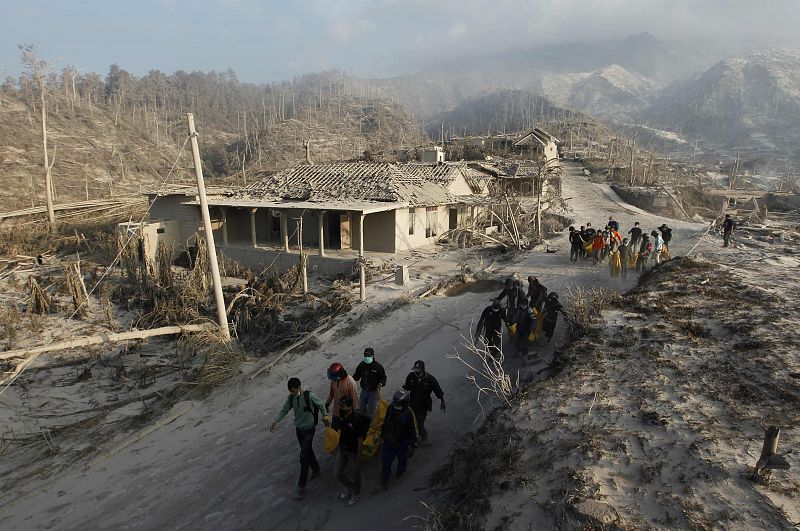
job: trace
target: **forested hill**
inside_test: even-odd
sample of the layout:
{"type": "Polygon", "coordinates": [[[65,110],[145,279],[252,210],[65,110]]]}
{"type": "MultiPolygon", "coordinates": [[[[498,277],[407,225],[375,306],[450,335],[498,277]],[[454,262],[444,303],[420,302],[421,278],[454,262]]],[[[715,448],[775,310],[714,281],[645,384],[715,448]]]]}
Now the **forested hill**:
{"type": "MultiPolygon", "coordinates": [[[[364,84],[336,71],[309,75],[278,84],[256,85],[240,82],[231,70],[222,73],[178,72],[168,75],[155,70],[140,78],[113,64],[105,76],[65,68],[46,77],[46,102],[50,151],[54,155],[53,174],[58,201],[92,199],[132,193],[155,186],[178,160],[172,179],[192,179],[191,158],[187,152],[180,160],[176,157],[186,138],[186,112],[194,113],[207,177],[213,182],[248,180],[250,170],[278,170],[306,160],[305,142],[310,141],[310,155],[315,162],[355,158],[382,151],[419,146],[428,138],[401,107],[379,97],[364,84]]],[[[17,79],[7,77],[0,92],[0,197],[4,200],[4,210],[40,204],[44,195],[39,100],[36,84],[29,73],[17,79]]]]}

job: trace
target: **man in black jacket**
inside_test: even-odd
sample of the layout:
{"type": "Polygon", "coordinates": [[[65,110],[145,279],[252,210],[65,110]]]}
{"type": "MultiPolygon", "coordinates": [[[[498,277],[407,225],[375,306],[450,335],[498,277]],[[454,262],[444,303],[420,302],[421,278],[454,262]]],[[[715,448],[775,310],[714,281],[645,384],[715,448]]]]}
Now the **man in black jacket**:
{"type": "Polygon", "coordinates": [[[414,413],[409,406],[409,392],[404,389],[400,389],[394,394],[392,403],[385,416],[381,431],[381,435],[383,443],[381,449],[381,461],[382,465],[381,478],[381,484],[384,489],[388,488],[388,482],[391,475],[391,470],[394,459],[398,459],[397,474],[398,480],[405,472],[408,458],[413,454],[414,449],[419,443],[419,434],[417,422],[414,413]]]}
{"type": "Polygon", "coordinates": [[[723,229],[724,247],[728,247],[732,233],[736,230],[736,222],[731,218],[730,214],[726,214],[725,219],[722,226],[723,229]]]}
{"type": "Polygon", "coordinates": [[[664,248],[666,251],[666,257],[668,258],[670,257],[669,250],[669,244],[671,240],[672,236],[672,229],[665,223],[657,229],[661,232],[661,233],[664,244],[664,248]]]}
{"type": "Polygon", "coordinates": [[[639,222],[635,222],[634,227],[629,230],[628,233],[630,236],[630,248],[638,252],[640,245],[643,232],[640,226],[639,222]]]}
{"type": "Polygon", "coordinates": [[[354,380],[360,382],[361,390],[359,398],[359,411],[373,417],[377,408],[378,396],[378,389],[386,384],[387,378],[384,367],[374,359],[375,353],[373,347],[366,347],[363,356],[363,361],[359,363],[353,375],[354,380]]]}
{"type": "Polygon", "coordinates": [[[410,406],[415,415],[417,424],[422,440],[426,440],[427,432],[424,425],[428,412],[432,411],[432,402],[431,393],[434,393],[440,401],[440,409],[444,412],[446,408],[444,398],[444,394],[436,378],[429,374],[425,370],[425,365],[422,360],[418,360],[414,363],[413,370],[407,377],[403,388],[410,392],[410,406]]]}
{"type": "Polygon", "coordinates": [[[482,340],[490,348],[500,351],[501,347],[502,327],[502,323],[509,324],[502,311],[499,301],[494,300],[491,305],[484,309],[478,322],[475,335],[475,342],[482,340]]]}
{"type": "Polygon", "coordinates": [[[360,496],[361,482],[360,464],[358,457],[361,441],[366,435],[370,427],[370,418],[353,409],[352,399],[348,394],[339,399],[339,416],[333,418],[332,427],[340,431],[338,452],[335,471],[338,479],[345,489],[338,498],[342,500],[347,500],[347,504],[351,506],[358,502],[360,496]],[[347,472],[348,466],[352,472],[348,478],[347,472]]]}
{"type": "Polygon", "coordinates": [[[552,338],[557,323],[558,313],[564,311],[563,307],[558,299],[558,294],[552,291],[548,296],[545,303],[543,319],[543,331],[547,339],[548,344],[552,338]]]}

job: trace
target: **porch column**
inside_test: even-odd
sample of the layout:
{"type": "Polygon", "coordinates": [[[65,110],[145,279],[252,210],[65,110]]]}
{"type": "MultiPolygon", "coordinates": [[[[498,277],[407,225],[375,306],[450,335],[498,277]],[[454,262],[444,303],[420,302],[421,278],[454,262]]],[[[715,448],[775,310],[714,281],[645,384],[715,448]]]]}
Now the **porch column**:
{"type": "Polygon", "coordinates": [[[280,226],[281,238],[283,243],[284,251],[288,253],[289,251],[288,221],[286,212],[282,210],[280,212],[280,226]]]}
{"type": "Polygon", "coordinates": [[[228,242],[228,235],[227,212],[227,207],[222,207],[222,229],[223,243],[223,247],[228,247],[229,243],[228,242]]]}
{"type": "Polygon", "coordinates": [[[256,220],[256,215],[257,209],[253,207],[250,211],[251,235],[251,243],[253,248],[257,247],[257,243],[256,220]]]}
{"type": "Polygon", "coordinates": [[[325,215],[326,211],[320,210],[318,215],[319,229],[319,257],[325,257],[324,246],[324,223],[325,215]]]}
{"type": "Polygon", "coordinates": [[[358,251],[359,257],[364,257],[364,220],[365,216],[363,212],[359,212],[359,244],[358,251]]]}

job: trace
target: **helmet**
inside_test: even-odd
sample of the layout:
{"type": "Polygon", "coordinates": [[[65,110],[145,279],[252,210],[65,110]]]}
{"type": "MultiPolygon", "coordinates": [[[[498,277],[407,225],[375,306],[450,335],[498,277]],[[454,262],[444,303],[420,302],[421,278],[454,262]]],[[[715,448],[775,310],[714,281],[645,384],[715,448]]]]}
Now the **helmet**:
{"type": "Polygon", "coordinates": [[[495,298],[492,302],[491,306],[493,310],[498,311],[500,308],[500,302],[496,299],[495,298]]]}
{"type": "Polygon", "coordinates": [[[345,376],[346,376],[346,371],[341,363],[336,362],[331,364],[327,372],[327,378],[332,381],[337,381],[345,376]]]}
{"type": "Polygon", "coordinates": [[[657,236],[657,232],[654,230],[649,233],[653,236],[657,236]]]}
{"type": "Polygon", "coordinates": [[[414,369],[420,369],[424,371],[425,369],[425,365],[424,361],[420,360],[418,360],[414,363],[413,368],[414,369]]]}
{"type": "Polygon", "coordinates": [[[401,403],[409,401],[410,393],[406,390],[401,388],[396,391],[393,396],[393,403],[401,403]]]}
{"type": "Polygon", "coordinates": [[[558,294],[555,292],[550,292],[548,296],[549,298],[554,299],[558,299],[558,294]]]}
{"type": "Polygon", "coordinates": [[[537,277],[533,275],[529,275],[528,277],[528,281],[531,282],[533,282],[537,280],[537,277]]]}

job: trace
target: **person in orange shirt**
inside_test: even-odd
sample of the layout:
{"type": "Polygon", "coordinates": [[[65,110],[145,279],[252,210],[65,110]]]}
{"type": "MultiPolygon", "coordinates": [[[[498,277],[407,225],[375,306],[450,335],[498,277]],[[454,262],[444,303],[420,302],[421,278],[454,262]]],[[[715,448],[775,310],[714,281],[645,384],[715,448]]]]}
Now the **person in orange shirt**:
{"type": "Polygon", "coordinates": [[[601,254],[605,247],[605,243],[604,238],[602,233],[595,234],[594,240],[592,245],[593,263],[595,266],[600,260],[601,254]]]}
{"type": "Polygon", "coordinates": [[[331,381],[329,395],[326,401],[326,408],[333,404],[332,415],[338,418],[339,414],[339,405],[340,399],[344,396],[349,396],[353,399],[354,409],[357,410],[358,398],[357,386],[355,381],[346,371],[341,363],[336,362],[331,364],[327,372],[327,378],[331,381]]]}

